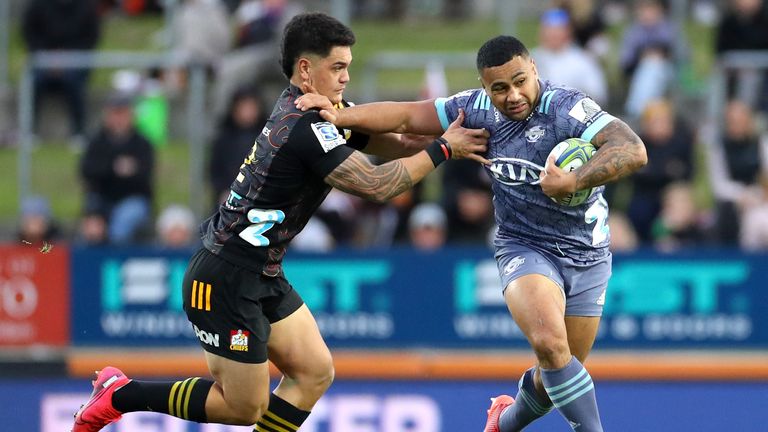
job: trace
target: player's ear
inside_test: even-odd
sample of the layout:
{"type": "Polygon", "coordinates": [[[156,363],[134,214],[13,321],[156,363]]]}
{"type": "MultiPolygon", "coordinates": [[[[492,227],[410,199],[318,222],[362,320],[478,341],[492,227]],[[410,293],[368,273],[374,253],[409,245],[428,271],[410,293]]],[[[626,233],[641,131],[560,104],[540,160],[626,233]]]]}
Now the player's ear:
{"type": "Polygon", "coordinates": [[[298,73],[300,78],[304,81],[310,81],[310,73],[312,66],[311,61],[306,58],[302,57],[298,59],[297,66],[298,73]]]}

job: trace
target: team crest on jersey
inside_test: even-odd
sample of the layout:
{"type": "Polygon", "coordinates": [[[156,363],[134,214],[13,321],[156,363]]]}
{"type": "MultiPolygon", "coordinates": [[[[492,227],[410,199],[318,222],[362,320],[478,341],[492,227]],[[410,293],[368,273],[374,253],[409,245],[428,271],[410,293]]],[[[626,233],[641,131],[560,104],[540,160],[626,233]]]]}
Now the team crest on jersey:
{"type": "Polygon", "coordinates": [[[539,173],[545,168],[532,162],[523,159],[513,158],[493,158],[489,169],[493,178],[505,185],[516,186],[524,184],[535,185],[540,183],[539,173]]]}
{"type": "Polygon", "coordinates": [[[525,137],[527,141],[531,143],[535,143],[545,135],[545,130],[542,126],[538,125],[525,131],[525,137]]]}
{"type": "Polygon", "coordinates": [[[231,330],[230,346],[230,350],[235,351],[246,352],[248,351],[248,347],[249,331],[237,330],[231,330]]]}
{"type": "Polygon", "coordinates": [[[583,123],[589,123],[594,120],[597,115],[602,111],[601,107],[593,100],[589,98],[583,98],[577,102],[569,112],[569,115],[573,118],[583,123]]]}
{"type": "Polygon", "coordinates": [[[338,130],[331,122],[320,122],[316,123],[311,123],[311,129],[317,138],[323,149],[327,153],[336,147],[337,147],[346,143],[345,138],[339,134],[338,130]]]}

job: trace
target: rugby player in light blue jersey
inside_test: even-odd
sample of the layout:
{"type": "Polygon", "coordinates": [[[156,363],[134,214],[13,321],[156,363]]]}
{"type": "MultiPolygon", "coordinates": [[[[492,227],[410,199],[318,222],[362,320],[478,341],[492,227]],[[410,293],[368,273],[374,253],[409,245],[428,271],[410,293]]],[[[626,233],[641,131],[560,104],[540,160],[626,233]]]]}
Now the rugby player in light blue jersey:
{"type": "Polygon", "coordinates": [[[513,36],[499,36],[488,41],[478,50],[477,63],[482,88],[464,91],[447,98],[417,102],[380,102],[337,110],[321,97],[306,94],[296,104],[303,109],[312,106],[324,108],[320,115],[339,126],[374,133],[392,131],[431,135],[440,135],[463,109],[466,116],[464,126],[470,128],[485,128],[490,134],[486,157],[493,163],[487,166],[493,178],[495,216],[499,229],[494,241],[505,301],[513,317],[535,351],[538,364],[522,374],[516,399],[505,395],[494,398],[488,414],[485,432],[516,432],[556,407],[576,432],[602,431],[592,379],[582,364],[592,347],[597,331],[611,269],[611,255],[609,251],[608,208],[600,186],[628,175],[645,165],[647,159],[644,144],[624,122],[604,111],[588,96],[577,90],[541,80],[525,46],[513,36]],[[556,144],[573,136],[593,143],[599,149],[588,162],[575,172],[564,172],[547,157],[556,144]],[[584,204],[574,207],[561,206],[550,199],[592,187],[599,188],[584,204]]]}

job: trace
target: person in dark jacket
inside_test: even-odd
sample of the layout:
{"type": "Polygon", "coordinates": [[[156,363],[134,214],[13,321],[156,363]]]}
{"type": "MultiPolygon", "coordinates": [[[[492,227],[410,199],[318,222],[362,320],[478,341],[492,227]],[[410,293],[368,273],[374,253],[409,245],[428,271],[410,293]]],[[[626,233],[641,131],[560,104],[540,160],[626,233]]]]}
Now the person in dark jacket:
{"type": "MultiPolygon", "coordinates": [[[[91,0],[31,0],[24,12],[22,27],[22,34],[28,50],[32,54],[43,51],[93,50],[98,44],[100,33],[100,21],[97,2],[91,0]]],[[[43,97],[53,93],[61,93],[65,100],[68,111],[71,131],[74,140],[81,141],[86,125],[86,90],[89,73],[88,69],[75,69],[35,68],[33,72],[33,81],[36,107],[38,107],[43,97]]]]}
{"type": "Polygon", "coordinates": [[[130,97],[116,93],[109,98],[105,111],[103,125],[90,141],[80,162],[80,173],[84,181],[86,191],[85,208],[86,213],[98,212],[107,216],[109,242],[113,244],[124,244],[138,241],[140,233],[150,219],[153,190],[152,183],[154,163],[154,150],[149,141],[138,133],[133,123],[133,111],[130,97]]]}
{"type": "Polygon", "coordinates": [[[256,139],[266,123],[266,119],[262,98],[256,89],[248,87],[239,90],[235,93],[227,114],[220,126],[212,143],[209,161],[209,179],[213,194],[213,201],[216,206],[225,201],[229,193],[231,184],[239,171],[240,166],[251,151],[256,139]]]}

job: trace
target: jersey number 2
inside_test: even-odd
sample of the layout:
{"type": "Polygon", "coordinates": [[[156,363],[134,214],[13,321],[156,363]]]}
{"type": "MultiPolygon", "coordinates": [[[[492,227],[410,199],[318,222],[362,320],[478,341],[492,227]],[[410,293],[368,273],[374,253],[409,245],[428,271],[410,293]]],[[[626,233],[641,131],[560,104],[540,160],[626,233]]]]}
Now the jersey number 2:
{"type": "Polygon", "coordinates": [[[240,231],[239,235],[242,239],[255,246],[261,247],[270,245],[269,239],[263,235],[267,231],[273,227],[277,223],[282,223],[285,218],[284,212],[280,210],[272,210],[250,209],[247,215],[248,220],[253,224],[240,231]]]}
{"type": "Polygon", "coordinates": [[[609,228],[607,224],[608,208],[608,204],[601,194],[596,201],[589,207],[585,213],[585,221],[588,225],[596,221],[593,231],[592,245],[595,246],[605,241],[609,234],[609,228]]]}

